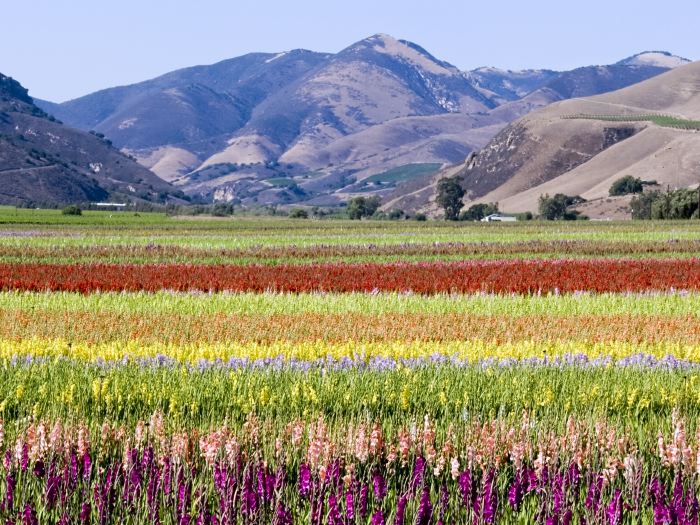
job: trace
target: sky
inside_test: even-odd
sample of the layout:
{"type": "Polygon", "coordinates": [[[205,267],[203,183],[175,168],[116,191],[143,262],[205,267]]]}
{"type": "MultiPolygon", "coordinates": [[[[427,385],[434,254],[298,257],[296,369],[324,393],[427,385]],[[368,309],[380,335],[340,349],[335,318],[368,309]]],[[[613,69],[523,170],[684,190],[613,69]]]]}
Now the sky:
{"type": "Polygon", "coordinates": [[[377,32],[416,42],[437,57],[464,69],[492,66],[508,69],[541,68],[564,70],[586,65],[612,63],[643,50],[666,50],[691,59],[700,59],[700,41],[697,37],[697,23],[700,19],[700,3],[696,0],[614,0],[560,1],[380,0],[135,0],[102,1],[96,0],[0,0],[2,23],[2,45],[0,49],[0,73],[12,76],[29,89],[32,96],[58,102],[74,98],[105,88],[139,82],[182,67],[212,63],[251,52],[276,52],[299,48],[333,53],[377,32]]]}

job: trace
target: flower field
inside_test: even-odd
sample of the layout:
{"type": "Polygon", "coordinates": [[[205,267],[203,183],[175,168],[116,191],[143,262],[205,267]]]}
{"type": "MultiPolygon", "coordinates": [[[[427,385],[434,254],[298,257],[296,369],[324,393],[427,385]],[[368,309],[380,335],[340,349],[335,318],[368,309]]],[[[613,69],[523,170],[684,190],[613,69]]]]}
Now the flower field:
{"type": "Polygon", "coordinates": [[[700,502],[700,223],[521,224],[485,225],[247,219],[199,221],[121,215],[111,224],[106,213],[74,218],[25,211],[0,214],[0,278],[0,524],[310,524],[314,525],[485,524],[699,524],[700,502]]]}

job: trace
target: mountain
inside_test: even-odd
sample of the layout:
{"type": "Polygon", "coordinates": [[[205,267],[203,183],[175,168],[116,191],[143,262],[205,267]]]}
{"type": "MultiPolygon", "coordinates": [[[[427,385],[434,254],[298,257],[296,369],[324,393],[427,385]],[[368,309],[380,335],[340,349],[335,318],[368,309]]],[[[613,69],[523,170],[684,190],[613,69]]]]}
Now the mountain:
{"type": "Polygon", "coordinates": [[[670,69],[691,63],[691,60],[674,55],[666,51],[647,51],[631,56],[617,63],[618,65],[637,66],[650,66],[666,68],[670,69]]]}
{"type": "Polygon", "coordinates": [[[27,204],[43,204],[50,205],[110,200],[135,200],[162,201],[180,193],[168,184],[112,146],[101,137],[64,126],[35,105],[27,90],[12,78],[0,74],[0,181],[0,204],[22,205],[27,204]]]}
{"type": "Polygon", "coordinates": [[[240,201],[247,204],[280,204],[303,202],[312,205],[338,204],[355,194],[391,195],[401,186],[430,176],[423,167],[460,164],[468,154],[485,146],[492,137],[513,120],[556,101],[606,92],[644,80],[667,70],[657,65],[623,64],[582,68],[567,73],[544,70],[508,71],[485,67],[465,73],[414,43],[379,34],[356,43],[334,55],[301,50],[275,54],[254,53],[215,64],[183,69],[137,84],[104,90],[63,104],[36,101],[42,108],[73,126],[102,133],[149,169],[188,193],[219,200],[240,201]]]}
{"type": "Polygon", "coordinates": [[[499,202],[502,209],[508,211],[536,211],[538,198],[543,194],[562,193],[581,196],[595,203],[596,213],[604,216],[620,203],[606,197],[612,182],[627,174],[670,187],[688,187],[700,183],[700,136],[698,132],[700,117],[700,62],[693,62],[624,89],[598,96],[562,101],[530,114],[506,127],[480,152],[471,158],[459,171],[471,202],[499,202]],[[674,117],[676,127],[670,127],[667,119],[654,119],[648,116],[666,115],[674,117]]]}

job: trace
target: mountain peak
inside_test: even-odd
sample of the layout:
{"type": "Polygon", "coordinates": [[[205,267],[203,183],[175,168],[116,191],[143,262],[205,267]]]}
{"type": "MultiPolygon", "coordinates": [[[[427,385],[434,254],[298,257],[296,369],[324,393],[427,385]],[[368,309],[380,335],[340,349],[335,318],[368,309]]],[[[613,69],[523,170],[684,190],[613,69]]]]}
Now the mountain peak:
{"type": "Polygon", "coordinates": [[[639,53],[618,62],[618,65],[643,66],[651,66],[671,69],[677,67],[690,63],[691,60],[675,55],[667,51],[646,51],[639,53]]]}
{"type": "Polygon", "coordinates": [[[410,41],[396,38],[388,34],[378,33],[358,42],[347,48],[344,52],[360,53],[369,51],[375,53],[387,55],[420,68],[432,74],[445,75],[459,75],[460,73],[458,69],[450,63],[439,60],[422,47],[410,41]]]}

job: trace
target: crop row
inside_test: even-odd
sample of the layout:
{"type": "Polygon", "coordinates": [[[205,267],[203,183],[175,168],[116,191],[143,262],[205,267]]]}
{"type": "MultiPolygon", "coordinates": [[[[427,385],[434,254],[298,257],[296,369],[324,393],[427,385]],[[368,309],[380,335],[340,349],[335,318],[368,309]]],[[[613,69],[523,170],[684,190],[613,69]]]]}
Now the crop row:
{"type": "Polygon", "coordinates": [[[256,418],[249,419],[236,431],[224,426],[205,432],[167,432],[167,419],[159,412],[130,430],[104,422],[98,434],[83,422],[69,426],[57,421],[39,421],[16,433],[5,446],[0,485],[0,516],[4,523],[47,523],[70,524],[153,523],[214,525],[272,523],[278,525],[305,523],[313,525],[471,523],[597,523],[609,525],[644,523],[689,525],[698,523],[698,443],[679,416],[673,416],[671,432],[659,427],[658,443],[653,452],[603,419],[593,426],[570,417],[563,430],[553,432],[527,417],[512,427],[499,420],[456,426],[439,436],[430,419],[389,436],[371,421],[348,427],[342,436],[333,433],[322,419],[305,423],[298,421],[273,434],[256,418]],[[274,448],[264,446],[273,438],[274,448]]]}
{"type": "Polygon", "coordinates": [[[317,314],[321,315],[344,314],[382,315],[391,314],[414,314],[480,316],[504,316],[509,318],[525,316],[626,316],[677,317],[700,316],[700,294],[695,292],[625,294],[599,293],[518,295],[470,294],[438,294],[430,296],[402,293],[382,293],[376,294],[356,293],[338,294],[316,293],[289,294],[285,293],[177,293],[165,291],[154,292],[81,294],[72,292],[13,292],[0,292],[0,309],[27,313],[41,311],[41,316],[52,315],[61,312],[68,314],[103,313],[129,315],[209,316],[222,315],[292,315],[317,314]]]}
{"type": "Polygon", "coordinates": [[[601,360],[603,364],[619,362],[635,364],[640,355],[652,360],[673,359],[674,367],[700,363],[700,345],[697,340],[691,343],[680,343],[676,341],[652,342],[605,341],[580,339],[503,341],[475,339],[447,341],[343,341],[339,342],[319,341],[222,341],[214,343],[198,342],[176,345],[159,341],[117,340],[98,343],[63,339],[1,339],[0,344],[0,360],[31,356],[37,358],[62,358],[82,360],[90,362],[153,359],[184,364],[225,363],[234,369],[240,367],[263,368],[269,365],[284,368],[289,362],[310,363],[319,361],[326,367],[362,368],[373,361],[371,368],[395,368],[403,365],[418,366],[431,359],[436,362],[446,361],[463,366],[470,364],[500,363],[505,366],[513,361],[570,359],[575,356],[575,361],[585,365],[590,361],[601,360]]]}
{"type": "Polygon", "coordinates": [[[74,342],[101,343],[134,341],[140,344],[186,345],[248,343],[269,344],[279,342],[291,344],[309,343],[321,349],[323,344],[348,343],[351,348],[366,343],[426,342],[459,344],[464,341],[481,340],[493,345],[533,341],[538,343],[570,341],[569,348],[575,349],[577,344],[585,342],[677,345],[694,348],[700,340],[700,326],[697,315],[664,316],[660,315],[610,315],[550,316],[545,314],[518,316],[495,316],[452,314],[410,314],[396,313],[379,315],[347,314],[247,314],[238,315],[214,314],[210,315],[148,314],[105,311],[8,310],[0,308],[0,339],[9,340],[54,339],[74,342]]]}
{"type": "Polygon", "coordinates": [[[627,366],[585,366],[577,363],[553,365],[552,361],[510,366],[465,366],[445,360],[425,360],[417,366],[381,366],[343,367],[325,366],[321,363],[285,367],[282,363],[251,367],[206,364],[202,366],[177,365],[164,359],[93,363],[63,359],[28,358],[2,361],[0,371],[0,417],[13,424],[29,418],[46,417],[73,420],[79,416],[91,420],[106,418],[131,424],[157,410],[163,411],[176,426],[206,426],[245,419],[250,413],[282,423],[298,418],[321,415],[341,427],[350,421],[369,416],[389,427],[429,413],[444,428],[457,421],[494,416],[514,417],[526,410],[559,426],[572,413],[586,418],[604,415],[639,426],[640,435],[646,432],[645,425],[666,417],[676,408],[696,424],[700,413],[700,372],[697,367],[647,366],[648,358],[636,358],[640,363],[627,366]]]}
{"type": "Polygon", "coordinates": [[[7,262],[82,263],[106,262],[111,263],[151,263],[246,264],[257,262],[280,264],[292,262],[327,261],[351,261],[386,262],[392,260],[414,260],[504,258],[618,257],[623,256],[649,257],[655,255],[694,255],[700,252],[700,242],[694,238],[674,241],[647,241],[643,242],[621,241],[559,240],[545,241],[541,240],[514,242],[445,242],[389,244],[253,246],[237,248],[199,248],[186,246],[154,244],[110,245],[56,245],[52,246],[0,245],[0,260],[7,262]]]}
{"type": "Polygon", "coordinates": [[[338,292],[409,291],[422,294],[487,292],[496,293],[538,293],[588,291],[599,292],[630,292],[677,289],[700,290],[700,259],[651,260],[551,260],[402,264],[328,264],[264,266],[258,265],[235,266],[217,265],[124,265],[102,264],[84,265],[0,264],[0,289],[38,291],[54,290],[87,293],[98,291],[144,291],[173,290],[228,291],[237,292],[256,291],[310,292],[315,291],[338,292]]]}

